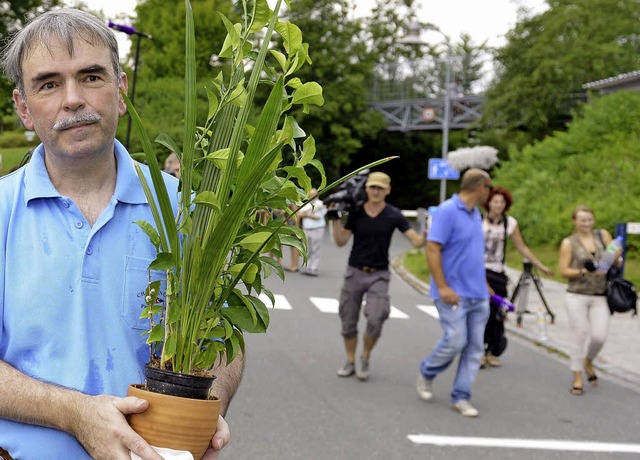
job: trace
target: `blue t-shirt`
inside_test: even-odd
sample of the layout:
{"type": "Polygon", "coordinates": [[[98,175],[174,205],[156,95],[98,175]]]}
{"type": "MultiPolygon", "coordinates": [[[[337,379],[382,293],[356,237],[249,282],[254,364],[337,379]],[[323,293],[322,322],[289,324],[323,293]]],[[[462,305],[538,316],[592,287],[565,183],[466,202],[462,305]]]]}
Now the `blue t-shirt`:
{"type": "MultiPolygon", "coordinates": [[[[139,319],[144,302],[148,266],[157,254],[148,237],[134,222],[140,220],[153,221],[147,201],[134,168],[134,162],[121,144],[116,141],[117,175],[115,193],[92,228],[72,200],[60,194],[51,183],[45,167],[43,146],[38,146],[28,166],[0,179],[0,261],[0,358],[29,376],[92,395],[105,394],[125,396],[128,384],[144,382],[143,367],[149,359],[149,349],[141,333],[148,328],[148,320],[139,319]]],[[[0,418],[0,444],[16,458],[35,459],[80,459],[89,458],[82,446],[71,436],[58,430],[13,422],[0,418]]],[[[177,195],[177,179],[164,175],[175,208],[177,195]]]]}
{"type": "MultiPolygon", "coordinates": [[[[484,237],[482,229],[482,218],[480,212],[475,207],[470,211],[460,199],[456,193],[452,198],[442,203],[434,214],[427,240],[442,244],[441,253],[443,272],[448,285],[461,297],[465,298],[484,299],[489,297],[484,264],[484,237]]],[[[435,299],[440,298],[435,282],[431,276],[431,297],[435,299]]]]}

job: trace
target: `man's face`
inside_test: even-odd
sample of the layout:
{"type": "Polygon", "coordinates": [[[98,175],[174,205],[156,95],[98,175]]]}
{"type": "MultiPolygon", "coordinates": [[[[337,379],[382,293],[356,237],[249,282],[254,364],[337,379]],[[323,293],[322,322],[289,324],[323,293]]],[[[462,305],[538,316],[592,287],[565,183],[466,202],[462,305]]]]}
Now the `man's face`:
{"type": "Polygon", "coordinates": [[[385,201],[386,197],[390,192],[390,187],[382,187],[375,185],[370,186],[366,186],[365,188],[369,203],[379,203],[385,201]]]}
{"type": "Polygon", "coordinates": [[[491,184],[491,180],[487,180],[481,185],[480,186],[480,193],[478,193],[478,200],[476,204],[477,205],[482,205],[487,202],[489,196],[492,189],[493,189],[493,185],[491,184]]]}
{"type": "Polygon", "coordinates": [[[122,73],[119,85],[110,60],[110,55],[106,47],[90,45],[80,38],[74,41],[74,57],[70,56],[65,46],[59,43],[50,43],[48,48],[38,44],[22,62],[23,78],[26,100],[15,89],[13,96],[21,118],[26,128],[35,130],[44,144],[47,155],[79,158],[113,151],[113,141],[119,117],[126,113],[126,107],[119,93],[119,88],[127,89],[126,75],[122,73]]]}

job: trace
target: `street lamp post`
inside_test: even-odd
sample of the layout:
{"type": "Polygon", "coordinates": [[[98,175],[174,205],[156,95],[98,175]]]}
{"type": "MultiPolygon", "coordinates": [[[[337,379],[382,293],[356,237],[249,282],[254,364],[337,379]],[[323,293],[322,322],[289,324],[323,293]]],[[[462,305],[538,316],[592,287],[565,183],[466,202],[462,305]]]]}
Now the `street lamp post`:
{"type": "MultiPolygon", "coordinates": [[[[130,96],[130,100],[133,106],[135,99],[135,90],[139,58],[140,44],[141,37],[145,37],[149,39],[153,39],[153,36],[142,32],[137,31],[134,27],[128,25],[120,24],[109,21],[108,26],[113,29],[124,33],[128,35],[137,35],[136,49],[134,61],[134,67],[132,84],[130,96]]],[[[131,117],[129,114],[125,144],[125,146],[128,150],[132,121],[131,117]]]]}
{"type": "MultiPolygon", "coordinates": [[[[441,159],[447,160],[449,137],[450,111],[451,100],[450,99],[451,61],[452,57],[451,46],[448,37],[437,26],[430,24],[424,26],[417,22],[412,22],[409,27],[409,32],[407,36],[399,41],[406,45],[422,46],[428,44],[420,39],[420,33],[422,29],[436,31],[443,35],[447,49],[445,65],[445,83],[443,103],[442,130],[442,140],[441,159]]],[[[442,178],[440,184],[440,191],[439,202],[442,203],[446,198],[446,179],[442,178]]]]}

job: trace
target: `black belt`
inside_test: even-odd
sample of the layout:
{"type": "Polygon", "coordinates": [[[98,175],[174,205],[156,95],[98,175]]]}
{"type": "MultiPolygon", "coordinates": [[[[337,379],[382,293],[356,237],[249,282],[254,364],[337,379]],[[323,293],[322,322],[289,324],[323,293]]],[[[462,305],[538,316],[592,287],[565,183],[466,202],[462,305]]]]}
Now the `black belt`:
{"type": "Polygon", "coordinates": [[[356,268],[367,273],[373,273],[379,271],[383,270],[382,269],[368,266],[357,266],[356,268]]]}

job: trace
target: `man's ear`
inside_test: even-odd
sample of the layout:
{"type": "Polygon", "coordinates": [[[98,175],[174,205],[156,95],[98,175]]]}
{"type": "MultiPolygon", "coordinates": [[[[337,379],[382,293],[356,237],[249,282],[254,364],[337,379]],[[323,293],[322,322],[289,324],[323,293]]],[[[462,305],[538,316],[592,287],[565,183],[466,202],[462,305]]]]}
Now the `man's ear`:
{"type": "MultiPolygon", "coordinates": [[[[120,90],[126,94],[128,93],[128,78],[126,73],[122,72],[120,75],[119,91],[120,90]]],[[[119,115],[121,116],[125,115],[127,109],[126,104],[123,98],[121,92],[119,95],[119,115]]]]}
{"type": "Polygon", "coordinates": [[[28,112],[27,104],[25,100],[17,89],[14,89],[12,94],[14,102],[16,106],[18,113],[23,124],[27,130],[33,130],[34,125],[28,112]]]}

